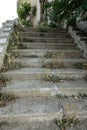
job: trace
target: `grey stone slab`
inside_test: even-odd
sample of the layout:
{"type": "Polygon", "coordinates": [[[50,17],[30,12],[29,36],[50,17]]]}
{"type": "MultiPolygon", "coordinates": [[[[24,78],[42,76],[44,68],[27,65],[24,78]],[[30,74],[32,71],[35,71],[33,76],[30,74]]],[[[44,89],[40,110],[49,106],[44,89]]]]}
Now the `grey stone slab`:
{"type": "Polygon", "coordinates": [[[39,42],[48,43],[46,42],[50,43],[48,42],[52,43],[54,42],[61,43],[59,42],[68,43],[72,42],[74,41],[70,38],[55,38],[41,37],[23,37],[22,40],[24,42],[31,42],[32,44],[32,40],[34,42],[39,42]]]}
{"type": "Polygon", "coordinates": [[[6,44],[7,43],[7,39],[9,38],[0,38],[0,44],[6,44]]]}
{"type": "Polygon", "coordinates": [[[56,127],[55,123],[51,122],[36,122],[32,123],[28,122],[29,123],[24,122],[20,123],[21,122],[17,122],[13,123],[2,123],[0,126],[0,130],[59,130],[57,126],[56,127]]]}
{"type": "Polygon", "coordinates": [[[0,35],[0,37],[3,37],[1,38],[9,36],[9,32],[4,32],[3,34],[3,31],[0,35]]]}
{"type": "Polygon", "coordinates": [[[42,32],[36,32],[38,33],[34,32],[22,32],[22,35],[28,37],[60,37],[64,38],[65,37],[69,38],[69,36],[70,35],[59,32],[55,33],[54,31],[54,33],[48,32],[50,33],[42,32]]]}
{"type": "Polygon", "coordinates": [[[73,80],[78,79],[82,79],[87,75],[87,71],[83,69],[84,70],[80,69],[76,69],[72,68],[71,69],[67,68],[68,69],[53,69],[51,72],[52,75],[56,75],[60,77],[62,79],[75,79],[73,80]]]}
{"type": "Polygon", "coordinates": [[[56,50],[58,49],[54,50],[55,49],[51,50],[50,50],[46,48],[47,49],[20,49],[16,51],[13,51],[18,55],[16,56],[22,57],[26,57],[34,55],[39,57],[43,57],[48,54],[55,55],[59,58],[62,58],[60,57],[65,58],[74,58],[83,57],[81,51],[73,49],[67,50],[56,50]]]}
{"type": "Polygon", "coordinates": [[[83,93],[87,94],[87,81],[82,80],[70,81],[66,81],[62,80],[61,82],[57,83],[56,82],[56,86],[57,86],[59,91],[57,92],[60,94],[68,96],[76,95],[83,94],[83,93]]]}
{"type": "Polygon", "coordinates": [[[33,115],[34,116],[39,115],[37,116],[42,115],[53,114],[54,112],[54,114],[58,112],[59,110],[60,112],[60,106],[58,106],[58,103],[56,99],[54,98],[38,97],[34,98],[19,98],[12,102],[8,103],[7,104],[5,107],[0,108],[0,116],[7,116],[5,115],[10,116],[18,116],[20,117],[22,115],[29,116],[33,115]]]}
{"type": "Polygon", "coordinates": [[[4,48],[5,47],[0,45],[0,54],[3,52],[4,48]]]}
{"type": "Polygon", "coordinates": [[[72,79],[76,80],[77,79],[83,79],[87,74],[87,70],[77,69],[68,69],[70,68],[66,69],[56,69],[50,70],[52,69],[37,68],[25,68],[21,69],[12,71],[9,71],[5,73],[2,73],[3,76],[11,77],[13,79],[17,79],[21,80],[26,79],[43,79],[51,75],[57,75],[59,78],[64,79],[68,79],[66,80],[70,79],[68,80],[72,79]]]}
{"type": "Polygon", "coordinates": [[[72,43],[65,43],[67,44],[63,43],[32,43],[32,44],[28,42],[22,42],[22,45],[26,46],[28,49],[63,49],[61,50],[66,49],[68,50],[69,49],[77,49],[77,47],[72,43]]]}
{"type": "Polygon", "coordinates": [[[78,58],[72,58],[74,59],[68,58],[48,58],[50,59],[42,58],[22,58],[20,59],[18,58],[14,61],[19,62],[24,66],[29,67],[43,67],[43,66],[47,68],[75,68],[74,65],[77,64],[81,63],[86,64],[87,62],[86,60],[78,58]]]}
{"type": "Polygon", "coordinates": [[[3,87],[3,91],[8,93],[13,94],[18,97],[35,97],[39,96],[44,97],[42,96],[46,97],[47,95],[47,97],[51,96],[55,96],[58,92],[58,88],[57,87],[54,83],[50,82],[48,82],[40,80],[29,80],[31,81],[27,80],[25,81],[21,81],[15,80],[17,81],[11,81],[9,85],[4,88],[3,87]]]}
{"type": "Polygon", "coordinates": [[[5,27],[7,28],[3,28],[3,32],[9,32],[13,29],[10,27],[5,27]]]}
{"type": "Polygon", "coordinates": [[[73,113],[73,115],[76,115],[74,116],[78,115],[78,113],[82,112],[80,113],[84,112],[83,113],[87,112],[87,97],[81,98],[82,97],[78,97],[72,98],[73,97],[68,97],[68,98],[64,100],[65,99],[59,99],[58,98],[58,103],[59,101],[60,100],[61,103],[64,111],[65,111],[66,114],[73,113]]]}

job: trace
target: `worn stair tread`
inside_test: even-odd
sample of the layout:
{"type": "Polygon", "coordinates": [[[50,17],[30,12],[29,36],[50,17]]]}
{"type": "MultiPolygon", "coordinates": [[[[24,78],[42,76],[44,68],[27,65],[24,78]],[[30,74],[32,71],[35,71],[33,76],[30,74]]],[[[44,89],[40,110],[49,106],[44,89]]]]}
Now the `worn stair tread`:
{"type": "Polygon", "coordinates": [[[85,73],[86,75],[87,71],[87,70],[77,69],[71,69],[73,68],[65,69],[52,69],[46,68],[48,69],[42,68],[21,68],[18,70],[11,70],[1,74],[9,74],[13,73],[14,74],[19,73],[19,74],[24,73],[28,74],[26,73],[46,73],[47,72],[51,74],[60,73],[85,73]]]}
{"type": "MultiPolygon", "coordinates": [[[[34,28],[30,27],[24,27],[20,28],[21,31],[30,32],[40,32],[38,28],[32,27],[34,28]]],[[[65,34],[66,30],[60,27],[57,28],[49,28],[44,32],[53,32],[51,33],[56,32],[64,32],[65,34]]]]}
{"type": "MultiPolygon", "coordinates": [[[[38,43],[40,42],[36,43],[32,43],[32,44],[29,42],[21,42],[20,47],[20,49],[22,45],[23,46],[27,48],[25,49],[48,49],[46,48],[51,49],[64,49],[62,50],[67,49],[67,50],[70,49],[78,49],[76,45],[73,43],[62,43],[64,42],[60,43],[38,43]]],[[[23,49],[23,48],[22,47],[22,49],[23,49]]]]}
{"type": "Polygon", "coordinates": [[[33,80],[37,79],[39,80],[43,79],[43,80],[48,78],[48,76],[50,76],[54,75],[59,76],[57,77],[61,79],[72,80],[70,79],[74,80],[81,79],[85,78],[87,74],[87,70],[81,69],[70,69],[72,68],[64,69],[50,69],[46,68],[48,69],[44,68],[21,68],[23,69],[15,70],[8,71],[4,73],[2,73],[2,76],[7,77],[11,79],[26,80],[28,80],[35,79],[33,80]]]}
{"type": "Polygon", "coordinates": [[[83,94],[81,95],[86,94],[87,94],[87,81],[83,80],[69,81],[65,81],[63,80],[61,84],[61,82],[57,83],[56,82],[57,89],[58,87],[58,92],[63,95],[69,96],[83,94]]]}
{"type": "Polygon", "coordinates": [[[56,97],[57,98],[51,97],[36,97],[34,98],[19,98],[12,102],[7,103],[7,106],[0,108],[0,121],[5,120],[8,118],[8,120],[13,120],[20,121],[18,120],[26,121],[31,120],[35,121],[37,120],[42,121],[47,120],[51,121],[56,118],[60,119],[61,116],[62,118],[63,113],[66,112],[66,114],[75,114],[75,116],[78,116],[85,113],[87,117],[87,111],[85,103],[86,105],[87,103],[87,98],[79,98],[78,100],[75,98],[70,97],[70,98],[65,99],[56,97]]]}
{"type": "Polygon", "coordinates": [[[16,51],[21,52],[21,51],[28,52],[55,52],[53,53],[58,52],[82,52],[80,50],[72,49],[66,50],[62,49],[64,50],[58,49],[60,50],[54,49],[56,50],[50,49],[17,49],[19,50],[14,50],[14,52],[18,52],[16,51]]]}
{"type": "Polygon", "coordinates": [[[27,57],[23,58],[23,56],[20,60],[20,58],[16,58],[15,61],[22,62],[41,62],[39,63],[44,62],[42,63],[47,62],[60,62],[58,63],[62,62],[66,62],[64,63],[69,62],[74,62],[79,63],[77,62],[86,63],[87,61],[85,59],[77,58],[72,58],[74,59],[68,58],[47,58],[49,59],[45,58],[41,59],[43,58],[25,58],[27,57]]]}
{"type": "Polygon", "coordinates": [[[49,97],[50,96],[54,96],[58,94],[69,96],[83,94],[83,93],[87,94],[87,81],[82,80],[72,81],[68,81],[62,80],[57,83],[57,82],[54,83],[50,81],[49,83],[49,81],[37,80],[27,80],[21,81],[23,80],[18,81],[20,80],[14,80],[16,81],[11,81],[10,84],[8,84],[4,89],[3,87],[3,92],[6,92],[14,95],[20,97],[30,97],[45,96],[49,97]]]}
{"type": "Polygon", "coordinates": [[[12,51],[19,57],[29,57],[35,55],[33,56],[41,57],[45,57],[45,55],[56,55],[58,57],[63,57],[61,58],[65,57],[69,58],[67,57],[71,58],[78,57],[83,57],[82,54],[82,52],[80,50],[72,49],[65,50],[61,49],[57,50],[59,49],[53,50],[55,49],[20,49],[12,51]]]}
{"type": "Polygon", "coordinates": [[[21,39],[34,39],[32,40],[37,39],[45,39],[43,40],[47,39],[45,40],[52,40],[50,39],[54,40],[56,39],[60,40],[64,40],[68,41],[69,40],[74,40],[72,38],[68,38],[64,37],[66,38],[58,37],[30,37],[26,36],[21,39]]]}
{"type": "Polygon", "coordinates": [[[41,42],[31,42],[33,43],[29,42],[21,42],[21,44],[28,45],[33,45],[31,44],[35,45],[39,45],[37,46],[42,45],[43,47],[43,45],[47,46],[45,45],[49,46],[47,45],[52,46],[76,46],[74,43],[70,42],[71,43],[67,43],[59,42],[60,43],[52,42],[54,43],[48,42],[47,43],[41,42]]]}
{"type": "Polygon", "coordinates": [[[52,97],[50,98],[42,97],[38,98],[40,97],[37,97],[33,98],[19,98],[15,100],[15,103],[13,100],[13,103],[6,103],[8,104],[4,107],[0,108],[0,115],[19,115],[23,114],[27,115],[25,114],[30,114],[34,115],[35,114],[40,114],[38,115],[42,114],[46,114],[55,113],[59,111],[60,110],[60,106],[58,106],[58,103],[56,98],[52,97]]]}
{"type": "MultiPolygon", "coordinates": [[[[0,125],[0,130],[59,130],[55,123],[51,122],[45,122],[47,121],[41,122],[37,122],[39,121],[33,122],[23,122],[17,121],[19,122],[9,123],[11,122],[7,123],[3,123],[3,121],[0,125]]],[[[85,123],[84,126],[85,128],[85,123]]]]}
{"type": "Polygon", "coordinates": [[[32,80],[28,81],[30,80],[23,80],[25,81],[20,80],[22,81],[16,80],[15,81],[11,81],[9,85],[7,85],[4,89],[3,87],[3,92],[7,92],[8,93],[13,94],[19,97],[32,97],[43,96],[47,96],[47,97],[56,95],[58,93],[58,89],[56,85],[52,82],[50,82],[39,80],[32,80]]]}
{"type": "Polygon", "coordinates": [[[70,36],[67,32],[67,35],[65,32],[65,35],[63,31],[63,33],[61,32],[55,32],[57,33],[53,32],[48,32],[50,33],[46,32],[36,32],[38,33],[34,32],[22,32],[23,37],[24,36],[31,37],[32,36],[33,37],[37,36],[38,37],[42,36],[40,37],[60,37],[64,38],[65,37],[69,38],[70,36]]]}
{"type": "Polygon", "coordinates": [[[83,64],[84,67],[84,64],[87,64],[87,61],[83,59],[77,58],[72,58],[74,59],[68,58],[47,58],[49,59],[43,58],[28,58],[24,57],[26,58],[20,58],[22,59],[18,58],[17,59],[16,57],[15,62],[21,63],[23,66],[30,67],[39,67],[54,68],[66,68],[67,67],[72,68],[76,68],[75,65],[79,66],[77,67],[79,68],[80,67],[79,63],[83,64]]]}
{"type": "Polygon", "coordinates": [[[71,38],[60,38],[56,37],[58,38],[54,38],[42,37],[23,37],[22,40],[22,42],[32,42],[30,43],[35,42],[45,42],[43,43],[49,42],[53,43],[54,42],[62,42],[62,40],[64,44],[65,43],[73,42],[73,39],[71,38]]]}
{"type": "MultiPolygon", "coordinates": [[[[43,122],[45,123],[41,122],[35,121],[37,122],[31,123],[32,122],[28,123],[30,122],[26,123],[24,122],[20,123],[22,122],[17,122],[15,123],[16,122],[12,123],[2,123],[0,129],[1,130],[60,130],[60,128],[53,122],[43,122]]],[[[82,122],[81,120],[81,124],[80,122],[78,127],[78,125],[76,126],[71,126],[65,129],[68,130],[79,130],[77,129],[82,130],[86,130],[87,126],[87,120],[83,120],[82,122]]]]}

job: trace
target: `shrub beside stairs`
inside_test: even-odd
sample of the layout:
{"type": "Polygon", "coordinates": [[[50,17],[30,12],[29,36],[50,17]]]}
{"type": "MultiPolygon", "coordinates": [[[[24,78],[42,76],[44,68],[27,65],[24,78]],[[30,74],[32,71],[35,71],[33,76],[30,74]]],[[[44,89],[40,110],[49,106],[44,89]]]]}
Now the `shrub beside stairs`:
{"type": "MultiPolygon", "coordinates": [[[[3,88],[3,91],[9,94],[13,94],[16,98],[17,97],[15,101],[10,102],[6,103],[6,106],[0,108],[0,130],[55,130],[62,130],[62,128],[57,126],[54,122],[56,119],[61,120],[64,115],[74,116],[80,120],[83,120],[87,118],[87,80],[86,82],[87,74],[87,70],[86,66],[87,62],[83,57],[82,53],[76,46],[72,38],[67,34],[65,30],[60,28],[54,29],[49,29],[45,32],[38,31],[38,28],[21,28],[22,34],[21,45],[23,48],[20,47],[18,50],[14,50],[16,57],[15,61],[22,64],[22,68],[14,70],[10,70],[1,74],[5,77],[11,78],[10,84],[3,88]]],[[[87,126],[86,122],[79,125],[79,130],[86,130],[87,126]]],[[[66,130],[72,129],[77,130],[74,126],[70,126],[70,128],[66,128],[66,130]]]]}

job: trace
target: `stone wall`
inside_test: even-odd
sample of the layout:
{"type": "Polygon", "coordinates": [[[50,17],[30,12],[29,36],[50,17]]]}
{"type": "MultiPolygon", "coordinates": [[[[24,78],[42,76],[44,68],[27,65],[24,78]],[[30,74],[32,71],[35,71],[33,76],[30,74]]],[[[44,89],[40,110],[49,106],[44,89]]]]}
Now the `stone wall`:
{"type": "Polygon", "coordinates": [[[5,56],[9,42],[9,38],[10,38],[12,31],[13,33],[15,21],[11,20],[7,20],[6,22],[2,23],[2,27],[0,29],[0,71],[3,64],[5,56]]]}
{"type": "Polygon", "coordinates": [[[81,51],[82,49],[83,55],[87,60],[87,36],[83,35],[83,31],[82,33],[81,31],[76,29],[77,30],[73,29],[74,28],[70,26],[68,30],[75,42],[80,49],[81,51]]]}

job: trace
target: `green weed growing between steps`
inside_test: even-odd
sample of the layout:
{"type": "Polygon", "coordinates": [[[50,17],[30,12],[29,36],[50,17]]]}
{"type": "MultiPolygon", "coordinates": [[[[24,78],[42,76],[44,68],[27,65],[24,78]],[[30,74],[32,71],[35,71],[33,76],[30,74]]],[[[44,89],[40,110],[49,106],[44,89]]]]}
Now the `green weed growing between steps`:
{"type": "Polygon", "coordinates": [[[61,120],[57,120],[56,118],[55,123],[58,127],[59,128],[61,129],[59,130],[67,130],[65,129],[72,127],[70,126],[75,126],[79,124],[79,120],[75,117],[77,116],[71,115],[64,115],[66,114],[63,115],[61,120]]]}
{"type": "Polygon", "coordinates": [[[6,86],[10,81],[10,79],[1,75],[0,76],[0,89],[4,86],[6,86]]]}
{"type": "Polygon", "coordinates": [[[11,102],[16,100],[16,97],[13,95],[2,92],[0,92],[0,107],[2,107],[6,106],[7,101],[8,102],[11,102]]]}

